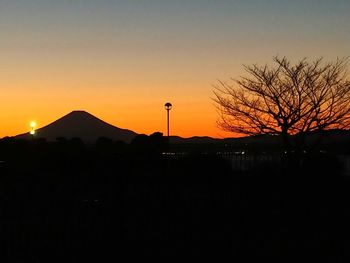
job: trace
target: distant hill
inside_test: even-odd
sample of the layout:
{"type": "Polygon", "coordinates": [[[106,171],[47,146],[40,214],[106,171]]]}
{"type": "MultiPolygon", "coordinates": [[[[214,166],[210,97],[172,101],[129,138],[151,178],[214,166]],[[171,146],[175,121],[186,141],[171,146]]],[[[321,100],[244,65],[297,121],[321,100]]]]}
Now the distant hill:
{"type": "MultiPolygon", "coordinates": [[[[98,138],[103,137],[109,138],[115,140],[120,140],[129,143],[138,134],[130,130],[118,128],[99,119],[86,111],[74,111],[46,126],[36,130],[36,138],[44,138],[50,141],[55,141],[58,137],[63,137],[68,139],[76,137],[80,138],[85,142],[95,142],[98,138]]],[[[222,139],[205,136],[196,136],[188,138],[185,138],[177,136],[170,136],[170,142],[173,144],[216,144],[241,145],[278,144],[281,140],[280,136],[262,135],[234,138],[224,138],[222,139]]],[[[322,143],[335,144],[350,143],[350,130],[329,130],[322,132],[322,143]]],[[[320,137],[320,133],[314,132],[308,136],[307,141],[311,142],[316,140],[320,137]]],[[[29,133],[25,133],[15,136],[15,138],[30,139],[31,135],[29,133]]]]}
{"type": "MultiPolygon", "coordinates": [[[[44,138],[49,141],[53,141],[60,137],[63,137],[68,139],[72,138],[77,137],[81,138],[84,142],[95,142],[98,138],[103,137],[109,138],[115,140],[120,140],[125,142],[129,142],[138,134],[130,130],[119,128],[105,122],[85,111],[74,111],[59,119],[46,126],[36,130],[35,136],[38,138],[44,138]]],[[[15,136],[15,138],[19,138],[27,139],[31,137],[30,133],[26,133],[15,136]]]]}
{"type": "MultiPolygon", "coordinates": [[[[257,135],[253,136],[249,136],[234,138],[222,138],[222,139],[205,136],[196,136],[188,138],[185,138],[177,136],[170,136],[170,142],[176,144],[215,144],[219,143],[232,144],[256,144],[277,143],[281,142],[281,137],[277,136],[269,135],[257,135]]],[[[327,130],[322,132],[316,132],[310,133],[307,137],[307,141],[312,142],[322,137],[322,143],[340,143],[349,142],[350,138],[350,130],[327,130]]],[[[294,136],[291,137],[292,141],[294,136]]]]}
{"type": "Polygon", "coordinates": [[[232,138],[214,138],[206,136],[197,136],[186,138],[181,137],[177,136],[170,136],[170,142],[176,144],[209,144],[226,143],[230,144],[239,143],[260,143],[258,142],[265,143],[273,142],[279,139],[278,138],[277,136],[265,135],[257,135],[255,136],[251,136],[232,138]]]}
{"type": "Polygon", "coordinates": [[[218,139],[206,136],[197,136],[186,138],[185,138],[178,136],[170,136],[170,142],[173,143],[177,144],[180,143],[191,143],[195,144],[200,143],[215,143],[223,141],[221,140],[223,139],[218,139]]]}

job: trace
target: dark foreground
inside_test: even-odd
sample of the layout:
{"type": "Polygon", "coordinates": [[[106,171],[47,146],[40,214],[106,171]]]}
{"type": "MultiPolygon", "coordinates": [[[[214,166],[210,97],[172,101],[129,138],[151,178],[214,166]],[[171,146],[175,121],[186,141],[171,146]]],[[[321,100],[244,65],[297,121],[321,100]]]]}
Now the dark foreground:
{"type": "Polygon", "coordinates": [[[176,159],[165,157],[156,150],[136,149],[130,152],[116,150],[105,145],[92,151],[78,145],[48,147],[46,143],[7,149],[7,161],[0,164],[0,245],[2,257],[7,258],[6,262],[83,262],[87,260],[99,262],[113,262],[125,256],[129,258],[150,256],[171,258],[188,256],[193,257],[214,256],[250,260],[261,258],[290,259],[311,258],[315,261],[320,258],[333,262],[342,262],[349,254],[350,226],[350,183],[348,179],[340,175],[335,163],[327,163],[326,159],[314,159],[300,168],[290,169],[262,166],[245,173],[232,170],[226,161],[214,156],[195,154],[176,159]]]}

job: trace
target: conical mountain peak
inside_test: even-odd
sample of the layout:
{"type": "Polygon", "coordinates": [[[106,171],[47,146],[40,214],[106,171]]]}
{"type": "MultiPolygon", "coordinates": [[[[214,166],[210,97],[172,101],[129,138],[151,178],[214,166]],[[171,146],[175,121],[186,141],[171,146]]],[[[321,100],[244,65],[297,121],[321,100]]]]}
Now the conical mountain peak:
{"type": "Polygon", "coordinates": [[[95,116],[84,110],[75,110],[73,111],[66,115],[66,116],[71,115],[86,116],[90,116],[95,117],[95,116]]]}
{"type": "MultiPolygon", "coordinates": [[[[44,138],[50,141],[55,140],[60,137],[69,138],[77,137],[81,139],[86,142],[92,142],[96,141],[99,137],[106,137],[115,140],[119,140],[127,142],[130,142],[137,134],[131,130],[123,129],[114,126],[105,122],[91,114],[83,110],[75,110],[44,127],[41,128],[36,131],[36,136],[39,138],[44,138]]],[[[29,136],[27,133],[15,137],[21,138],[25,138],[29,136]]]]}

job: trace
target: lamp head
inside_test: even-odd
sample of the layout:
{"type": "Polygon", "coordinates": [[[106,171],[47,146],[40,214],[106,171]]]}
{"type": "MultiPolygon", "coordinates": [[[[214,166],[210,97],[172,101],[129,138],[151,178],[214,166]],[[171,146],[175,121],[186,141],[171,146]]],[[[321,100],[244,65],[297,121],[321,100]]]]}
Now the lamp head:
{"type": "Polygon", "coordinates": [[[164,106],[166,110],[170,110],[172,108],[172,104],[168,102],[164,105],[164,106]]]}

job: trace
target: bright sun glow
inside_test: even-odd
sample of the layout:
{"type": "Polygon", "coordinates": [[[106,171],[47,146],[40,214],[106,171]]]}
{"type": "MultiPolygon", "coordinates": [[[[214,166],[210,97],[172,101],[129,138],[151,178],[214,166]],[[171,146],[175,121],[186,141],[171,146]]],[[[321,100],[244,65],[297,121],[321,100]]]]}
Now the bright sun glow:
{"type": "Polygon", "coordinates": [[[35,133],[35,130],[31,130],[30,133],[32,135],[36,134],[35,133]]]}
{"type": "Polygon", "coordinates": [[[32,128],[36,127],[36,122],[35,121],[31,121],[30,124],[31,129],[32,128]]]}

